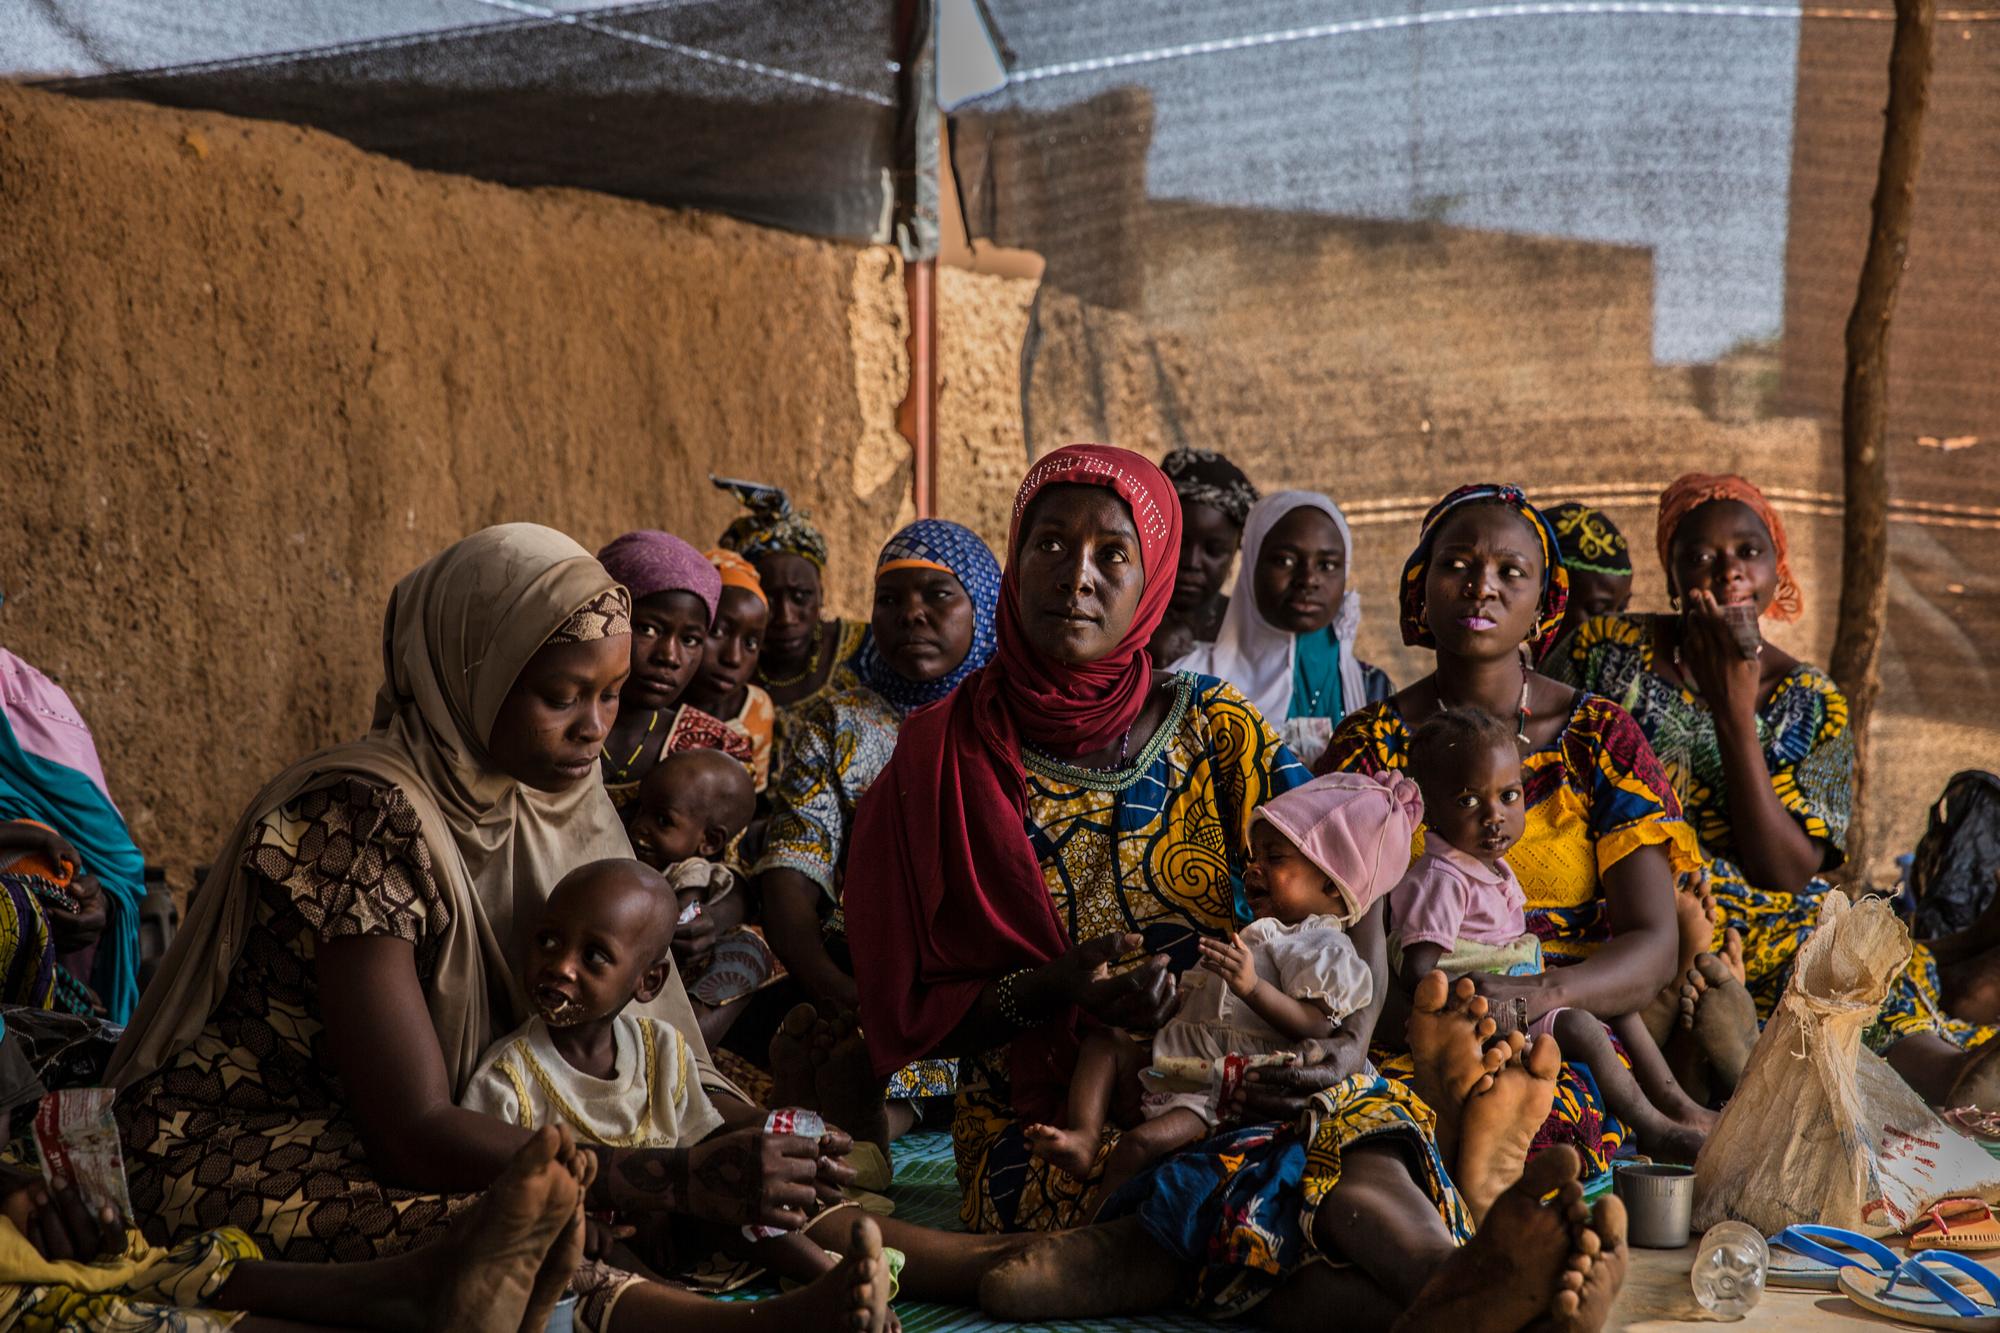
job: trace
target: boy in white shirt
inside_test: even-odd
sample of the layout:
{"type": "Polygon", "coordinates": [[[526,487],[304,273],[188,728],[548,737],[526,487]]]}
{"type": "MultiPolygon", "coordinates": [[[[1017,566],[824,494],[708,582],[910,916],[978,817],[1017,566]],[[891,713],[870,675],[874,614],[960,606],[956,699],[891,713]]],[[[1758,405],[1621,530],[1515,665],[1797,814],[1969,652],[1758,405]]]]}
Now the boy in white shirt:
{"type": "MultiPolygon", "coordinates": [[[[460,1101],[463,1106],[531,1130],[553,1122],[568,1123],[580,1142],[612,1147],[685,1148],[723,1127],[723,1120],[699,1082],[688,1041],[668,1023],[627,1012],[632,1003],[649,1003],[665,985],[679,906],[674,891],[661,875],[638,861],[611,859],[572,870],[553,890],[532,935],[522,982],[537,1016],[490,1048],[460,1101]]],[[[801,1233],[786,1233],[748,1245],[746,1257],[781,1277],[807,1283],[834,1267],[837,1259],[801,1233]]],[[[743,1248],[739,1238],[715,1237],[719,1248],[743,1248]]],[[[593,1237],[593,1251],[603,1248],[601,1234],[593,1237]]]]}

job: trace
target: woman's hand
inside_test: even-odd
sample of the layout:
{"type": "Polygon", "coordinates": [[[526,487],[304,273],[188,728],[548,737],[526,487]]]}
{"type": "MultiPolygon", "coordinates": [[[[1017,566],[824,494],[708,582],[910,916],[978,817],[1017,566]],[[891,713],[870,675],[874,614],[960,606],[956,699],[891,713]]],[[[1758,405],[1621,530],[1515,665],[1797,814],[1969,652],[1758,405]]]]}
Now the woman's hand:
{"type": "Polygon", "coordinates": [[[1241,999],[1256,988],[1258,978],[1253,957],[1249,949],[1233,936],[1226,939],[1217,939],[1203,936],[1197,943],[1201,953],[1200,967],[1223,979],[1233,994],[1241,999]]]}
{"type": "Polygon", "coordinates": [[[42,1181],[30,1178],[13,1185],[0,1202],[0,1214],[12,1223],[42,1257],[53,1262],[76,1261],[85,1263],[126,1250],[125,1226],[112,1208],[104,1207],[95,1216],[73,1187],[50,1191],[42,1181]]]}
{"type": "Polygon", "coordinates": [[[820,1140],[747,1128],[722,1132],[688,1149],[638,1150],[623,1154],[606,1174],[606,1202],[619,1211],[629,1213],[673,1211],[728,1225],[761,1225],[796,1231],[803,1227],[814,1204],[853,1180],[852,1170],[845,1165],[844,1135],[829,1134],[820,1140]]]}
{"type": "Polygon", "coordinates": [[[1366,1042],[1343,1027],[1324,1041],[1327,1055],[1316,1063],[1261,1067],[1247,1070],[1241,1085],[1221,1109],[1223,1122],[1230,1124],[1292,1123],[1307,1109],[1314,1095],[1361,1071],[1366,1062],[1366,1042]]]}
{"type": "Polygon", "coordinates": [[[89,947],[102,937],[108,922],[108,903],[98,880],[88,873],[79,873],[71,881],[66,890],[77,906],[74,911],[59,907],[47,899],[41,900],[48,919],[56,953],[60,957],[89,947]]]}
{"type": "Polygon", "coordinates": [[[1169,959],[1159,954],[1124,972],[1113,972],[1114,964],[1144,947],[1143,935],[1129,933],[1096,937],[1077,946],[1048,966],[1063,997],[1103,1025],[1148,1032],[1159,1028],[1171,1017],[1177,1002],[1177,978],[1168,971],[1169,959]]]}
{"type": "Polygon", "coordinates": [[[1744,657],[1731,626],[1713,595],[1702,589],[1689,594],[1681,622],[1681,664],[1714,714],[1736,720],[1753,719],[1762,681],[1758,657],[1744,657]]]}
{"type": "Polygon", "coordinates": [[[74,875],[82,869],[82,860],[71,844],[55,831],[30,821],[12,820],[0,822],[0,870],[4,870],[17,858],[34,854],[56,866],[67,865],[70,874],[74,875]]]}
{"type": "Polygon", "coordinates": [[[1511,976],[1494,973],[1471,974],[1478,993],[1488,1001],[1490,1015],[1496,1023],[1496,1035],[1503,1036],[1517,1030],[1525,1032],[1527,1027],[1555,1007],[1538,976],[1511,976]]]}

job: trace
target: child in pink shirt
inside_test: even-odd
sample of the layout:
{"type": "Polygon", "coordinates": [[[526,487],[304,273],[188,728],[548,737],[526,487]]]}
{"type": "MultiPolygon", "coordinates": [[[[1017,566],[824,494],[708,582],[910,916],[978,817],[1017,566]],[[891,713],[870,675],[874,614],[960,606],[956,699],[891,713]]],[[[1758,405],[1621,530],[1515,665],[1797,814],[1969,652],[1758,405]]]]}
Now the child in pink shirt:
{"type": "MultiPolygon", "coordinates": [[[[1539,974],[1543,969],[1539,945],[1526,926],[1524,890],[1504,858],[1525,831],[1525,807],[1521,758],[1514,730],[1480,709],[1444,709],[1417,728],[1411,743],[1410,770],[1424,797],[1425,850],[1389,897],[1392,948],[1400,949],[1397,977],[1406,994],[1429,972],[1441,968],[1449,974],[1539,974]]],[[[1567,1061],[1588,1065],[1609,1109],[1635,1129],[1642,1149],[1660,1158],[1691,1162],[1716,1117],[1682,1093],[1637,1014],[1620,1015],[1606,1024],[1582,1009],[1554,1008],[1525,1024],[1530,1036],[1554,1034],[1567,1061]],[[1635,1065],[1646,1075],[1653,1097],[1634,1074],[1635,1065]],[[1629,1064],[1611,1042],[1613,1035],[1631,1056],[1629,1064]]],[[[1503,1032],[1524,1024],[1525,1006],[1519,1013],[1493,1013],[1503,1032]]]]}

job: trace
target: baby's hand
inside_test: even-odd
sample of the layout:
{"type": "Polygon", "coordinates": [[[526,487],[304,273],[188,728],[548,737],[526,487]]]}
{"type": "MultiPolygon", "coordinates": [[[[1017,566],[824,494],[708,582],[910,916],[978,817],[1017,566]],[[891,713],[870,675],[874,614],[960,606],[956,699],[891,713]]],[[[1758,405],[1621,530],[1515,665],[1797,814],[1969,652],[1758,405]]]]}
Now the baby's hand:
{"type": "Polygon", "coordinates": [[[1198,941],[1201,954],[1200,963],[1202,968],[1222,978],[1233,994],[1240,998],[1246,996],[1256,987],[1258,979],[1252,953],[1233,936],[1225,940],[1203,937],[1198,941]]]}

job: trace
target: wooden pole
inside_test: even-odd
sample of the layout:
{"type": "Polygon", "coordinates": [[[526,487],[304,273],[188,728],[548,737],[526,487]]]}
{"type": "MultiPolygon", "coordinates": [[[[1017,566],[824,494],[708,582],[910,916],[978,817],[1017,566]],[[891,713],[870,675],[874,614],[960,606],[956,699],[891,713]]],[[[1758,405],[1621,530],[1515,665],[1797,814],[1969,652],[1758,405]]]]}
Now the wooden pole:
{"type": "Polygon", "coordinates": [[[1922,125],[1928,102],[1932,65],[1935,0],[1895,0],[1895,20],[1889,64],[1889,92],[1869,238],[1854,305],[1845,332],[1846,362],[1842,408],[1844,505],[1841,591],[1831,670],[1848,700],[1857,754],[1847,858],[1859,877],[1867,876],[1865,805],[1869,723],[1880,690],[1879,657],[1887,604],[1887,373],[1890,324],[1906,262],[1916,183],[1922,160],[1922,125]]]}

